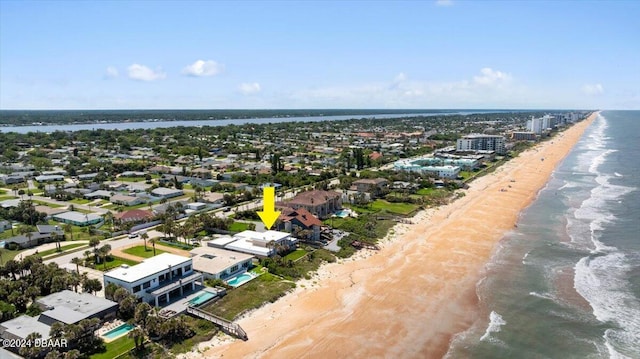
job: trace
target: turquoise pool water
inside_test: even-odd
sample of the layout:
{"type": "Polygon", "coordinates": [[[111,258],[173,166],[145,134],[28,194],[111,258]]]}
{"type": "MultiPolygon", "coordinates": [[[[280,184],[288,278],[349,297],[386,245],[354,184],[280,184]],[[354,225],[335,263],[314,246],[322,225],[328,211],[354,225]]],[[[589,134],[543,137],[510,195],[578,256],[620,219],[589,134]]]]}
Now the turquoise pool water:
{"type": "Polygon", "coordinates": [[[228,284],[234,287],[237,287],[255,278],[254,276],[248,273],[244,273],[240,275],[232,278],[226,281],[227,283],[228,284]]]}
{"type": "Polygon", "coordinates": [[[193,305],[198,305],[203,303],[216,296],[214,294],[206,291],[202,291],[197,294],[197,296],[189,300],[188,302],[193,305]]]}
{"type": "Polygon", "coordinates": [[[134,326],[127,323],[125,323],[109,331],[102,335],[104,337],[110,339],[114,339],[122,335],[127,333],[133,329],[134,329],[134,326]]]}
{"type": "Polygon", "coordinates": [[[348,217],[350,212],[348,210],[344,210],[344,209],[335,213],[335,214],[337,217],[342,218],[348,217]]]}

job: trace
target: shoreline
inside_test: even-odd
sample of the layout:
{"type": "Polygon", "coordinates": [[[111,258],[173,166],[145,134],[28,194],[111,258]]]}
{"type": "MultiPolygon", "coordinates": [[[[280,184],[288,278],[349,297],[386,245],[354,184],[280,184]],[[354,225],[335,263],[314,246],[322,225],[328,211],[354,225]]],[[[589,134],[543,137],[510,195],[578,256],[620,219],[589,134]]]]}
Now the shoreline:
{"type": "MultiPolygon", "coordinates": [[[[484,268],[505,233],[514,227],[521,211],[530,205],[547,182],[552,173],[581,137],[584,131],[598,115],[596,111],[587,119],[558,134],[552,140],[540,143],[511,160],[493,172],[473,181],[463,197],[443,206],[419,212],[413,219],[414,224],[397,224],[380,243],[380,251],[360,250],[351,258],[322,266],[311,279],[297,282],[297,287],[283,298],[248,313],[237,321],[249,334],[249,341],[241,342],[218,337],[197,346],[208,357],[311,357],[344,356],[442,357],[448,351],[451,340],[458,334],[467,330],[478,318],[475,288],[484,268]]],[[[180,355],[183,359],[203,357],[198,351],[180,355]]]]}

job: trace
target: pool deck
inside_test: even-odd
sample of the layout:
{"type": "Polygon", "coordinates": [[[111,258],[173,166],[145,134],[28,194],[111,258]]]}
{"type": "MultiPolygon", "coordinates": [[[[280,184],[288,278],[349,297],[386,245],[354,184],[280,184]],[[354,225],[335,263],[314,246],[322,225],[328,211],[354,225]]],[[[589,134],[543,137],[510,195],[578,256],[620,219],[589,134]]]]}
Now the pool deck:
{"type": "Polygon", "coordinates": [[[247,271],[239,274],[224,281],[226,282],[226,283],[234,288],[240,287],[241,286],[253,280],[259,276],[259,274],[253,273],[249,271],[247,271]],[[243,282],[236,285],[230,284],[229,281],[238,277],[242,276],[244,275],[249,275],[252,277],[251,278],[243,282]]]}
{"type": "Polygon", "coordinates": [[[217,289],[218,288],[205,287],[200,285],[196,285],[196,290],[164,307],[161,308],[160,312],[163,317],[168,318],[181,314],[186,312],[187,307],[191,305],[189,301],[197,297],[201,291],[205,291],[213,294],[219,296],[223,292],[223,288],[217,289]]]}
{"type": "Polygon", "coordinates": [[[123,325],[127,323],[119,319],[116,319],[115,321],[109,322],[104,323],[102,327],[95,331],[95,335],[98,336],[103,339],[105,343],[107,343],[115,340],[119,338],[128,333],[128,331],[116,337],[111,338],[105,337],[104,334],[123,325]]]}

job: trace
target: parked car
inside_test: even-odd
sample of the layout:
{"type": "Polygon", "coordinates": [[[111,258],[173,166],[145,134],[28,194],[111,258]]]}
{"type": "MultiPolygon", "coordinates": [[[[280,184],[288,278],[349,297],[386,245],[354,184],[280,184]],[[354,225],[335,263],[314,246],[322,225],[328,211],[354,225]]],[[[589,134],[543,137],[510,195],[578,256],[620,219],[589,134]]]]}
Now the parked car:
{"type": "Polygon", "coordinates": [[[127,236],[130,238],[135,238],[139,236],[137,233],[132,233],[127,236]]]}

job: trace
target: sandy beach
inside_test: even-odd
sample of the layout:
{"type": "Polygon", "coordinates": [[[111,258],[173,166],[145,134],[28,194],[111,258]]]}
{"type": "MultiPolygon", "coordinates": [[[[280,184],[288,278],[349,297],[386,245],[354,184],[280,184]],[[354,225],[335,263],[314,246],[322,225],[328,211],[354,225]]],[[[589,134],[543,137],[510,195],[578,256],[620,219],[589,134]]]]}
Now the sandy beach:
{"type": "Polygon", "coordinates": [[[311,280],[300,282],[294,292],[243,317],[238,322],[248,333],[249,341],[215,339],[198,347],[205,354],[191,353],[185,357],[238,358],[301,358],[355,357],[440,358],[445,354],[454,335],[465,330],[477,320],[475,285],[483,275],[483,269],[506,232],[514,228],[520,212],[534,200],[538,191],[543,188],[555,168],[569,152],[595,117],[595,113],[587,120],[573,126],[549,141],[537,145],[488,175],[474,181],[463,197],[445,206],[421,212],[413,220],[414,224],[398,224],[382,242],[380,251],[360,251],[354,258],[323,266],[311,280]]]}

